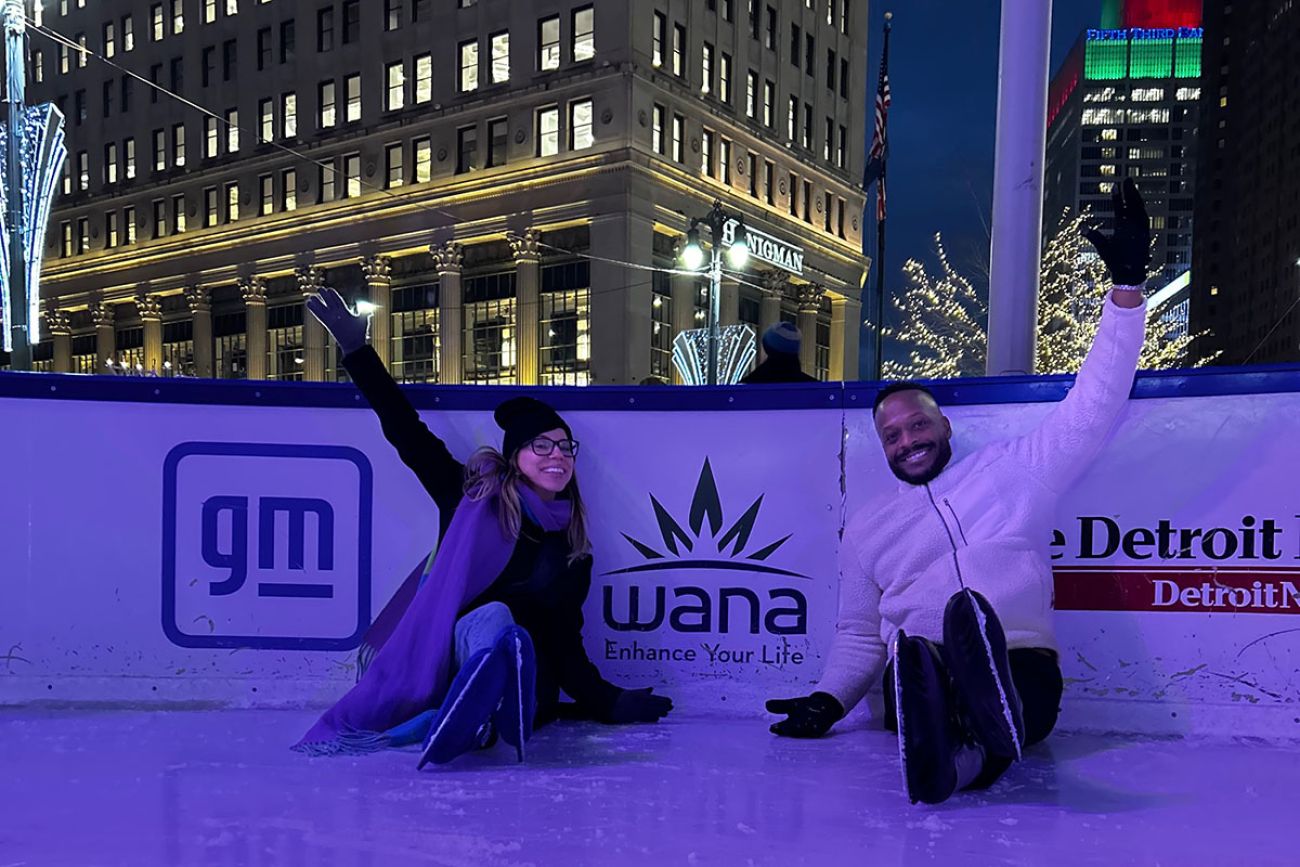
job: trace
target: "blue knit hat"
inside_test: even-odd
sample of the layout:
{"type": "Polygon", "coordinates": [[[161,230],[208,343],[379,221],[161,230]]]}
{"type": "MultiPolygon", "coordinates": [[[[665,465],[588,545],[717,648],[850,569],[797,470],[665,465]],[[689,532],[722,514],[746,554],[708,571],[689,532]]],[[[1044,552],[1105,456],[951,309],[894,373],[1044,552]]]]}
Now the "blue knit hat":
{"type": "Polygon", "coordinates": [[[798,329],[792,324],[785,322],[767,328],[762,337],[762,345],[768,354],[798,355],[800,350],[801,335],[798,329]]]}

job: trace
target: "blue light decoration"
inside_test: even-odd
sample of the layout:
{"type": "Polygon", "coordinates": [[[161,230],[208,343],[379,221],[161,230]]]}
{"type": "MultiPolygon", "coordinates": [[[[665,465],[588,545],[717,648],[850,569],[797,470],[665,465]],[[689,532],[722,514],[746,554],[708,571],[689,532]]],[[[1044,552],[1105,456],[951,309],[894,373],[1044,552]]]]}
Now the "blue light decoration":
{"type": "MultiPolygon", "coordinates": [[[[722,327],[719,332],[717,384],[722,385],[735,385],[746,375],[756,354],[756,334],[749,325],[740,324],[722,327]]],[[[674,364],[685,385],[703,385],[708,383],[708,328],[698,328],[680,332],[674,340],[672,357],[674,364]]]]}
{"type": "MultiPolygon", "coordinates": [[[[29,342],[34,344],[40,341],[40,276],[43,260],[45,231],[67,152],[64,135],[64,117],[57,107],[49,103],[23,108],[24,125],[18,142],[23,170],[23,221],[17,228],[26,253],[27,295],[29,342]]],[[[10,325],[11,291],[9,276],[11,231],[6,184],[0,184],[0,283],[3,306],[0,316],[4,318],[3,339],[4,352],[13,351],[10,325]]],[[[0,119],[0,147],[10,148],[8,125],[0,119]]]]}

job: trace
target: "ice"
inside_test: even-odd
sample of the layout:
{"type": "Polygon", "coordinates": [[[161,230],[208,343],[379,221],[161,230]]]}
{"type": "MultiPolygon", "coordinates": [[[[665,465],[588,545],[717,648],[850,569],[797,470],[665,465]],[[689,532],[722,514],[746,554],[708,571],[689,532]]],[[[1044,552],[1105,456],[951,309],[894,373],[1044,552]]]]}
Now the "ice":
{"type": "Polygon", "coordinates": [[[238,865],[521,867],[525,865],[629,865],[1152,864],[1296,864],[1290,829],[1300,757],[1293,744],[1180,739],[1141,739],[1057,733],[989,791],[962,795],[939,807],[911,806],[902,795],[895,740],[864,719],[820,742],[777,739],[760,719],[675,714],[658,725],[628,728],[562,723],[539,731],[522,766],[504,746],[418,773],[412,751],[351,758],[309,759],[286,749],[314,719],[310,711],[228,710],[185,711],[0,708],[0,867],[238,865]]]}

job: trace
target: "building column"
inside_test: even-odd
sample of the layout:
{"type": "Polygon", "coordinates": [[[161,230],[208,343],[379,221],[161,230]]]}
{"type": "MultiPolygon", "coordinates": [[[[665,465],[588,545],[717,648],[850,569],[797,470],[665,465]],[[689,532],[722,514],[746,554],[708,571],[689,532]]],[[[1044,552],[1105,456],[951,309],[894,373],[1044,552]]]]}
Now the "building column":
{"type": "MultiPolygon", "coordinates": [[[[303,381],[322,382],[326,380],[327,360],[327,352],[330,347],[330,339],[324,326],[305,308],[303,314],[303,348],[304,362],[303,381]]],[[[296,269],[295,274],[299,291],[304,300],[314,296],[325,286],[325,273],[323,269],[310,266],[301,266],[296,269]]]]}
{"type": "Polygon", "coordinates": [[[134,300],[143,326],[143,343],[144,365],[147,372],[158,374],[162,371],[162,301],[157,296],[146,293],[139,293],[134,300]]]}
{"type": "Polygon", "coordinates": [[[60,373],[72,373],[71,344],[71,327],[70,316],[65,311],[61,311],[53,307],[48,307],[45,312],[45,328],[51,339],[53,346],[53,372],[60,373]]]}
{"type": "Polygon", "coordinates": [[[738,283],[727,280],[724,276],[720,294],[720,326],[724,328],[739,324],[739,301],[740,295],[738,283]]]}
{"type": "MultiPolygon", "coordinates": [[[[672,335],[674,348],[677,336],[683,332],[697,328],[694,301],[698,284],[701,278],[699,274],[686,274],[674,273],[670,277],[672,304],[672,335]]],[[[683,384],[681,373],[674,363],[672,380],[674,384],[683,384]]]]}
{"type": "Polygon", "coordinates": [[[431,246],[439,279],[439,384],[461,384],[463,380],[463,344],[464,318],[462,284],[463,247],[454,241],[440,246],[431,246]]]}
{"type": "Polygon", "coordinates": [[[538,385],[541,361],[540,332],[540,254],[539,243],[540,233],[535,229],[528,229],[520,236],[511,236],[510,243],[516,266],[516,359],[517,381],[520,385],[538,385]]]}
{"type": "Polygon", "coordinates": [[[265,380],[267,371],[268,334],[267,319],[266,289],[264,279],[257,277],[250,277],[239,280],[239,289],[246,308],[246,378],[250,380],[265,380]]]}
{"type": "Polygon", "coordinates": [[[102,302],[95,302],[90,305],[90,311],[96,334],[96,374],[104,374],[109,372],[109,363],[113,358],[116,352],[115,341],[115,312],[113,306],[102,302]]]}
{"type": "Polygon", "coordinates": [[[208,378],[214,377],[214,346],[210,295],[207,289],[201,286],[190,286],[185,289],[185,295],[192,319],[192,335],[194,346],[194,374],[199,377],[208,378]]]}
{"type": "Polygon", "coordinates": [[[781,321],[781,314],[782,302],[788,287],[788,279],[783,272],[775,271],[769,271],[762,275],[761,282],[763,286],[760,297],[759,347],[761,351],[763,333],[781,321]]]}
{"type": "Polygon", "coordinates": [[[862,308],[860,300],[844,297],[832,298],[832,312],[829,380],[834,381],[855,381],[859,379],[859,355],[862,308]]]}
{"type": "Polygon", "coordinates": [[[800,352],[800,365],[804,372],[816,376],[817,325],[824,289],[818,284],[810,283],[798,286],[797,302],[798,306],[797,327],[801,333],[800,352]]]}
{"type": "Polygon", "coordinates": [[[364,258],[361,263],[368,294],[368,299],[375,308],[370,320],[370,344],[386,368],[391,362],[392,300],[391,257],[377,255],[372,255],[364,258]]]}
{"type": "MultiPolygon", "coordinates": [[[[650,375],[652,290],[652,277],[648,272],[632,270],[616,262],[592,260],[591,265],[591,286],[592,384],[612,385],[640,383],[650,375]]],[[[653,260],[654,219],[639,209],[649,210],[650,196],[633,195],[610,206],[612,210],[590,221],[590,249],[608,259],[650,266],[653,260]]]]}

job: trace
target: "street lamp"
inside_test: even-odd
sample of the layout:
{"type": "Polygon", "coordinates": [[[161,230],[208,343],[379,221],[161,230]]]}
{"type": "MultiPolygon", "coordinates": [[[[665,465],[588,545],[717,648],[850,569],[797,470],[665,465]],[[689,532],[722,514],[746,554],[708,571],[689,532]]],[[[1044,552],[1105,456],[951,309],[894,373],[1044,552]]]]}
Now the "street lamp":
{"type": "Polygon", "coordinates": [[[712,243],[708,271],[710,283],[707,329],[708,362],[707,369],[707,384],[718,385],[720,323],[721,249],[729,222],[734,224],[734,239],[728,249],[728,261],[734,268],[742,267],[748,259],[749,252],[744,229],[743,217],[723,211],[720,200],[715,200],[711,209],[705,216],[691,219],[685,245],[680,252],[680,262],[689,271],[699,271],[704,265],[704,251],[700,244],[700,225],[710,229],[712,243]]]}

